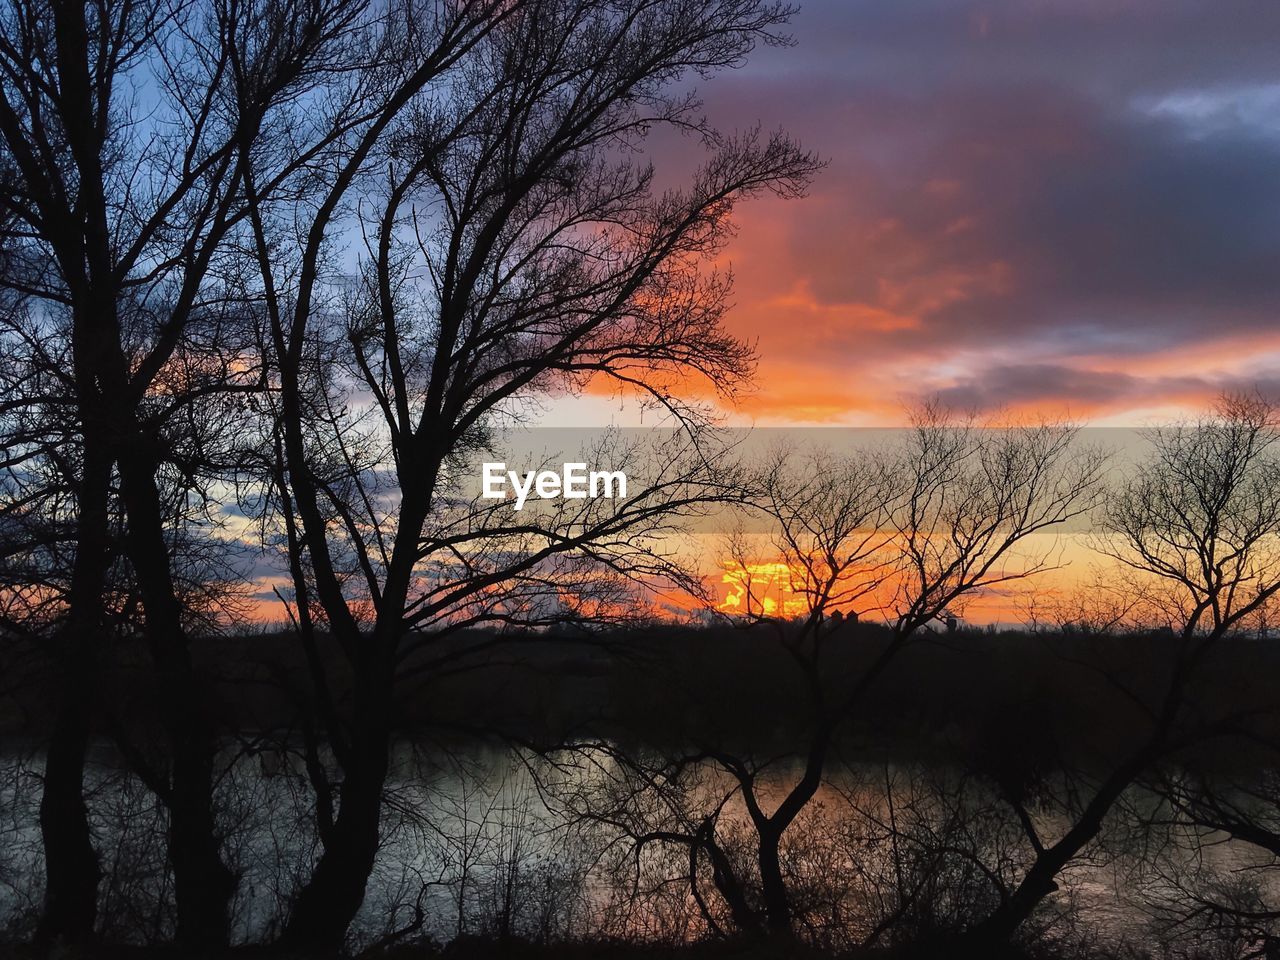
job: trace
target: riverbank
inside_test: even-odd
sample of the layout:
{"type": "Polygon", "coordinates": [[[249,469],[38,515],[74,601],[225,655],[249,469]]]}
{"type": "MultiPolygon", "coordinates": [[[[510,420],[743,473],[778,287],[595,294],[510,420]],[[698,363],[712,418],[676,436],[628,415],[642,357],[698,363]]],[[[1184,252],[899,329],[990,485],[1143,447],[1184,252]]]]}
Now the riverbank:
{"type": "MultiPolygon", "coordinates": [[[[1158,955],[1135,948],[1104,952],[1047,948],[1027,949],[1011,947],[996,955],[985,949],[980,955],[956,947],[938,946],[834,952],[796,946],[738,942],[708,942],[680,946],[626,943],[603,943],[537,944],[519,940],[494,940],[467,937],[445,945],[411,944],[353,954],[354,960],[1154,960],[1158,955]]],[[[48,954],[26,944],[0,946],[0,960],[190,960],[192,953],[173,946],[133,946],[102,944],[79,947],[61,947],[48,954]]],[[[201,954],[202,960],[323,960],[319,955],[301,955],[259,945],[201,954]]]]}

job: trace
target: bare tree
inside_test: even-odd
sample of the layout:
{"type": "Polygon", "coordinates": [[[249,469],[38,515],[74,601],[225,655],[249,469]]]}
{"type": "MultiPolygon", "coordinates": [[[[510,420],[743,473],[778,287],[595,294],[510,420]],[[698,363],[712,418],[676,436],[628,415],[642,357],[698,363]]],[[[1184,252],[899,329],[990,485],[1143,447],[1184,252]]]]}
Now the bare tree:
{"type": "Polygon", "coordinates": [[[1029,578],[1052,566],[1054,552],[1028,546],[1029,537],[1055,528],[1088,511],[1095,501],[1103,459],[1094,451],[1074,448],[1075,429],[1052,424],[984,429],[927,406],[902,448],[839,457],[785,453],[768,458],[753,503],[771,524],[769,560],[781,566],[800,610],[767,605],[751,579],[757,565],[740,546],[735,550],[742,577],[741,611],[748,618],[772,630],[800,677],[806,723],[801,749],[756,756],[717,742],[702,742],[691,754],[638,757],[617,753],[617,763],[636,768],[628,778],[636,793],[614,792],[602,809],[594,798],[584,796],[581,813],[623,826],[640,846],[656,843],[684,845],[690,852],[690,888],[711,929],[724,928],[701,885],[706,877],[738,932],[792,938],[805,920],[798,909],[785,853],[787,835],[824,785],[837,735],[890,664],[929,624],[983,590],[1029,578]],[[886,636],[854,668],[833,669],[834,657],[850,642],[842,620],[875,616],[887,624],[886,636]],[[656,788],[668,799],[656,809],[682,809],[692,795],[695,806],[673,822],[638,826],[628,806],[656,788]],[[746,864],[729,854],[730,841],[745,820],[754,854],[746,864]],[[717,770],[717,790],[681,782],[704,777],[707,765],[717,770]]]}
{"type": "MultiPolygon", "coordinates": [[[[676,400],[691,375],[727,392],[750,370],[750,350],[718,325],[726,305],[727,279],[700,268],[723,244],[735,200],[764,191],[791,196],[802,189],[816,162],[781,135],[720,135],[698,117],[692,94],[671,92],[682,78],[738,65],[758,41],[773,41],[789,10],[768,0],[602,3],[597,0],[528,0],[522,3],[458,3],[420,11],[365,125],[355,131],[317,199],[301,245],[277,246],[270,203],[254,221],[280,386],[278,495],[294,554],[294,610],[304,642],[318,621],[335,635],[355,673],[345,724],[330,705],[319,708],[342,773],[339,800],[318,780],[320,860],[295,905],[285,939],[297,947],[339,945],[361,902],[377,849],[398,659],[407,638],[470,608],[488,592],[558,580],[560,571],[593,567],[629,577],[646,567],[610,559],[633,549],[662,516],[704,496],[684,489],[692,477],[680,468],[614,509],[591,507],[552,521],[458,526],[451,531],[436,519],[449,508],[450,470],[460,454],[483,446],[485,430],[522,399],[603,379],[646,396],[692,422],[698,414],[676,400]],[[688,187],[656,195],[652,170],[633,159],[648,130],[661,124],[682,129],[709,146],[709,157],[688,187]],[[330,284],[328,254],[335,235],[349,223],[367,238],[356,280],[330,284]],[[446,558],[453,569],[444,581],[422,576],[423,569],[446,558]],[[494,549],[515,537],[526,541],[520,550],[494,549]]],[[[318,702],[331,703],[330,681],[312,656],[318,702]]]]}
{"type": "Polygon", "coordinates": [[[1227,640],[1248,631],[1280,587],[1280,465],[1274,408],[1259,397],[1224,397],[1211,412],[1195,420],[1149,431],[1150,454],[1133,476],[1108,495],[1098,549],[1145,580],[1147,601],[1170,627],[1165,674],[1154,699],[1126,686],[1115,674],[1106,675],[1137,708],[1141,724],[1105,773],[1080,789],[1081,799],[1056,837],[1044,836],[1028,808],[1011,796],[1035,858],[1010,896],[972,931],[971,938],[981,945],[1006,941],[1057,887],[1055,878],[1100,835],[1106,817],[1139,775],[1190,741],[1214,732],[1189,699],[1189,688],[1210,656],[1227,640]]]}
{"type": "Polygon", "coordinates": [[[245,217],[245,154],[260,152],[259,189],[274,189],[310,162],[335,131],[294,122],[338,51],[347,51],[362,3],[274,3],[45,3],[15,0],[0,10],[0,124],[6,177],[3,203],[9,226],[3,286],[27,298],[47,355],[63,358],[49,400],[72,430],[66,450],[75,547],[58,641],[65,680],[58,719],[48,751],[42,814],[48,881],[43,937],[84,937],[93,930],[98,870],[82,799],[84,754],[89,733],[112,545],[111,504],[116,491],[127,519],[121,546],[138,592],[165,702],[164,721],[170,742],[166,773],[151,778],[170,813],[169,854],[175,875],[180,938],[206,944],[224,941],[234,877],[221,861],[211,806],[213,744],[188,646],[181,575],[170,561],[174,533],[166,503],[171,478],[193,479],[202,440],[192,441],[211,392],[257,389],[250,339],[233,333],[246,315],[220,268],[225,243],[245,217]],[[137,90],[150,91],[144,109],[137,90]]]}

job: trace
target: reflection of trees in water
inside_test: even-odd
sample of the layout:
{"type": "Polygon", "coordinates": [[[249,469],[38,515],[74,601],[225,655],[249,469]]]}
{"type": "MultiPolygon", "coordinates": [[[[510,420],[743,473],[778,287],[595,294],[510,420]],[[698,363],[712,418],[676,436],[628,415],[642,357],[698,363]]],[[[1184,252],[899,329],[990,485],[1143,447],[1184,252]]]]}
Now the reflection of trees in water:
{"type": "MultiPolygon", "coordinates": [[[[759,903],[752,871],[754,836],[731,779],[706,762],[655,790],[635,750],[621,756],[608,744],[547,756],[483,748],[448,751],[400,743],[387,797],[383,849],[351,942],[364,947],[425,939],[518,939],[540,943],[602,940],[683,943],[733,932],[733,908],[717,885],[711,852],[654,842],[715,807],[721,856],[746,880],[748,903],[759,903]]],[[[1005,901],[1033,859],[1013,811],[984,777],[924,764],[839,765],[786,837],[782,856],[801,939],[832,951],[949,941],[1005,901]]],[[[1265,821],[1276,814],[1274,781],[1233,782],[1228,793],[1196,792],[1197,779],[1183,771],[1133,791],[1113,824],[1021,933],[1024,941],[1058,944],[1060,949],[1163,942],[1172,956],[1246,956],[1273,931],[1274,880],[1262,869],[1273,861],[1207,825],[1210,807],[1265,821]]],[[[286,754],[270,750],[240,757],[226,773],[220,798],[229,859],[242,878],[234,912],[234,939],[255,942],[276,936],[315,848],[303,764],[286,754]]],[[[164,810],[134,777],[99,765],[90,769],[104,859],[104,935],[126,942],[161,943],[172,937],[171,876],[163,860],[164,810]]],[[[4,929],[19,937],[32,928],[41,900],[37,811],[41,759],[10,749],[3,766],[0,872],[4,929]]],[[[778,770],[777,784],[761,783],[762,798],[784,796],[788,770],[778,770]]],[[[1060,828],[1046,803],[1042,830],[1060,828]]]]}

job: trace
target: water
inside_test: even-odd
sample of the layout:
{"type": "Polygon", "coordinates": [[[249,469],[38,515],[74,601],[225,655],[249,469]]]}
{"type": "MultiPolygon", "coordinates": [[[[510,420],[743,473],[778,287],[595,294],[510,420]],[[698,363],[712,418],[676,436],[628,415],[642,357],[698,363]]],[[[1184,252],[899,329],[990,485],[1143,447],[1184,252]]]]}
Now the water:
{"type": "MultiPolygon", "coordinates": [[[[689,764],[675,778],[654,778],[658,763],[622,763],[608,744],[548,758],[477,744],[446,746],[405,741],[395,746],[379,859],[352,937],[359,946],[398,934],[444,941],[461,936],[517,936],[546,940],[606,937],[687,940],[733,923],[712,882],[709,860],[690,861],[688,846],[656,836],[695,833],[714,822],[714,837],[734,871],[752,887],[755,841],[736,780],[713,762],[689,764]]],[[[890,942],[898,934],[883,922],[892,915],[902,933],[961,926],[990,910],[1017,881],[1032,855],[1025,834],[1008,807],[982,782],[954,771],[920,765],[854,764],[835,771],[786,836],[782,858],[804,936],[833,947],[890,942]]],[[[1264,899],[1274,893],[1270,858],[1222,837],[1145,823],[1162,808],[1151,795],[1134,794],[1091,855],[1066,873],[1036,924],[1048,937],[1151,942],[1196,895],[1241,896],[1242,882],[1264,899]]],[[[291,897],[318,854],[306,770],[296,750],[267,749],[248,741],[228,748],[218,794],[227,855],[242,876],[233,914],[237,942],[265,940],[277,934],[291,897]]],[[[170,881],[164,862],[164,810],[103,744],[95,749],[88,780],[96,841],[104,861],[103,932],[124,940],[154,941],[171,935],[170,881]]],[[[40,756],[32,747],[8,744],[0,765],[0,920],[13,936],[28,932],[40,902],[41,868],[38,825],[40,756]]],[[[768,811],[799,772],[781,762],[761,770],[757,793],[768,811]]],[[[1047,839],[1066,828],[1060,798],[1040,803],[1035,828],[1047,839]]],[[[1187,943],[1204,935],[1182,924],[1174,938],[1187,943]]]]}

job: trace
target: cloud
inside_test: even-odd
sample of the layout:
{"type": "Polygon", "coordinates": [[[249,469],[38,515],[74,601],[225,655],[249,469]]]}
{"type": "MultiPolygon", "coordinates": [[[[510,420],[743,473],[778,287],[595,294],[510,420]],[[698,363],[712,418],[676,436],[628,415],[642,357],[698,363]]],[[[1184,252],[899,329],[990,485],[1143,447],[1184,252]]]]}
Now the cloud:
{"type": "Polygon", "coordinates": [[[764,51],[748,68],[712,82],[705,91],[708,113],[724,127],[782,124],[832,161],[807,200],[744,205],[739,236],[726,255],[739,281],[731,326],[760,344],[762,388],[747,409],[769,417],[825,420],[881,414],[907,397],[933,391],[990,405],[1001,398],[1027,406],[1064,403],[1111,411],[1149,407],[1218,384],[1271,378],[1276,370],[1246,362],[1273,342],[1280,295],[1280,4],[1138,0],[926,0],[883,3],[808,0],[796,21],[797,48],[764,51]],[[1216,359],[1196,368],[1196,356],[1216,359]]]}
{"type": "MultiPolygon", "coordinates": [[[[1024,364],[990,368],[938,391],[938,397],[946,404],[960,410],[989,411],[1004,408],[1020,408],[1042,404],[1069,407],[1087,397],[1091,408],[1106,407],[1129,402],[1141,397],[1150,386],[1150,381],[1119,371],[1078,369],[1048,364],[1024,364]]],[[[1206,383],[1196,378],[1178,378],[1174,381],[1164,380],[1161,385],[1164,391],[1199,395],[1210,391],[1206,383]]]]}

